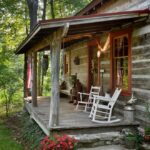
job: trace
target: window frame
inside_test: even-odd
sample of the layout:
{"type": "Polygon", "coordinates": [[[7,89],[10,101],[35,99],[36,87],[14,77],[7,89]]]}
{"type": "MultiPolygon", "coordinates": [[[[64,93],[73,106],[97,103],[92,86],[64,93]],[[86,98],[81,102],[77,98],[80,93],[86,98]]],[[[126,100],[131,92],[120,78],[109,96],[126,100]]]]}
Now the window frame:
{"type": "Polygon", "coordinates": [[[113,71],[115,67],[114,66],[113,55],[114,57],[113,53],[114,55],[113,44],[113,39],[117,38],[118,37],[125,36],[123,35],[128,35],[128,89],[126,90],[122,90],[121,95],[126,96],[130,96],[131,94],[131,72],[132,68],[131,63],[131,38],[132,28],[126,28],[128,29],[124,29],[120,31],[112,32],[110,34],[110,53],[111,63],[110,61],[111,67],[111,71],[110,69],[111,73],[111,87],[112,91],[114,91],[116,87],[113,86],[117,84],[115,82],[115,84],[113,83],[117,80],[113,79],[115,78],[114,73],[114,71],[113,71]]]}

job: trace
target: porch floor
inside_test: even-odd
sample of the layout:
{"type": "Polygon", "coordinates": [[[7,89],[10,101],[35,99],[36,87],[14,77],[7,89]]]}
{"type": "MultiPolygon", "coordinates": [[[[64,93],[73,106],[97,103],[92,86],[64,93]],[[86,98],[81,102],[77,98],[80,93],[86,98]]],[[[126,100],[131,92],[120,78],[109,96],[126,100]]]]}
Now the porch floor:
{"type": "Polygon", "coordinates": [[[32,107],[32,103],[30,103],[27,101],[25,101],[25,106],[27,110],[31,116],[37,123],[48,136],[49,134],[49,132],[55,130],[59,130],[57,131],[64,130],[84,129],[101,128],[115,127],[126,126],[137,126],[137,124],[136,122],[130,123],[122,121],[116,123],[106,124],[101,124],[92,122],[90,118],[88,117],[89,113],[87,113],[80,111],[75,111],[75,105],[68,103],[68,98],[61,98],[60,101],[59,126],[51,127],[53,128],[48,128],[49,115],[50,107],[50,97],[38,97],[38,107],[32,107]]]}

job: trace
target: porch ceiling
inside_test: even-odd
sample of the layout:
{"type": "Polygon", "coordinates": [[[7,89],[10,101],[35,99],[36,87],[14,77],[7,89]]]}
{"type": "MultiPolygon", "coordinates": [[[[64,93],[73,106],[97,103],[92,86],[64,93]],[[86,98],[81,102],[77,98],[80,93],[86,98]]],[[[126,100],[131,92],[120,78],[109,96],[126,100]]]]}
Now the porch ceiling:
{"type": "MultiPolygon", "coordinates": [[[[38,43],[43,39],[50,35],[55,31],[60,28],[64,27],[66,23],[69,23],[69,29],[67,35],[64,39],[64,42],[65,46],[68,46],[74,42],[75,42],[82,39],[90,38],[97,35],[101,34],[101,33],[110,31],[115,28],[125,26],[125,25],[134,23],[138,21],[142,21],[147,20],[150,11],[148,9],[144,10],[130,11],[123,12],[111,13],[101,14],[91,15],[81,16],[77,16],[65,18],[48,20],[39,22],[32,31],[27,37],[20,45],[17,49],[15,53],[18,54],[24,53],[28,50],[30,49],[38,43]]],[[[46,43],[45,43],[44,47],[46,47],[50,44],[46,43]]],[[[43,47],[38,49],[38,50],[42,50],[44,48],[43,47]]]]}

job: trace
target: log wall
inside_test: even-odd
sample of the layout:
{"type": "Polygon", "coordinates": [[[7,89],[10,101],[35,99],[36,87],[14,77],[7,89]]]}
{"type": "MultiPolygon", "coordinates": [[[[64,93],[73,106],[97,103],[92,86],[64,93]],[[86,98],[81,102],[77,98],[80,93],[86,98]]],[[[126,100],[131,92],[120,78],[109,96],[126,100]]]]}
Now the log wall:
{"type": "Polygon", "coordinates": [[[127,11],[132,10],[138,10],[148,8],[150,4],[150,1],[148,0],[110,0],[110,1],[104,4],[101,8],[97,9],[94,13],[98,13],[111,12],[125,11],[129,10],[127,11]]]}
{"type": "MultiPolygon", "coordinates": [[[[149,125],[150,121],[147,117],[146,109],[145,105],[150,104],[150,24],[148,23],[142,25],[138,27],[133,27],[132,40],[132,49],[131,47],[132,53],[132,79],[131,83],[132,91],[137,98],[138,99],[135,106],[136,110],[135,115],[136,120],[140,122],[142,126],[149,125]]],[[[68,75],[77,73],[77,75],[80,80],[85,87],[86,87],[87,83],[88,63],[88,49],[86,41],[72,45],[71,47],[67,48],[66,53],[68,56],[70,52],[70,74],[65,75],[67,80],[68,76],[68,75]],[[80,65],[75,65],[73,61],[75,56],[79,56],[80,58],[80,65]]],[[[112,0],[105,4],[101,8],[96,10],[92,13],[108,12],[112,12],[130,10],[144,9],[149,7],[150,5],[150,1],[148,0],[125,0],[127,1],[119,0],[112,0]]],[[[100,61],[100,68],[105,70],[104,75],[103,81],[104,85],[104,91],[105,91],[109,88],[110,84],[110,50],[107,50],[107,51],[101,54],[100,61]]],[[[123,115],[123,110],[125,103],[131,98],[126,96],[127,97],[120,96],[119,100],[116,106],[115,107],[115,111],[123,115]]],[[[100,37],[102,43],[104,44],[106,39],[106,34],[100,37]]]]}
{"type": "MultiPolygon", "coordinates": [[[[138,27],[132,27],[134,28],[132,36],[132,86],[132,90],[134,94],[138,99],[135,106],[136,110],[135,115],[136,120],[140,122],[143,126],[150,124],[150,120],[148,119],[145,106],[150,103],[150,24],[148,23],[142,25],[138,27]]],[[[116,12],[119,11],[136,10],[149,8],[150,4],[150,0],[128,0],[124,1],[120,0],[111,0],[100,8],[96,10],[92,13],[116,12]]],[[[119,113],[123,114],[123,109],[124,105],[130,97],[124,97],[120,96],[119,100],[116,106],[115,110],[119,113]]],[[[102,60],[101,64],[104,68],[108,68],[105,75],[109,78],[109,60],[106,54],[104,57],[102,54],[102,60]],[[107,73],[108,70],[108,75],[107,73]]],[[[108,82],[107,78],[105,77],[104,82],[108,82]]]]}
{"type": "Polygon", "coordinates": [[[84,88],[87,87],[87,79],[88,75],[87,77],[88,67],[88,60],[87,51],[88,53],[87,43],[85,42],[82,42],[74,44],[66,49],[65,53],[66,55],[70,61],[69,62],[69,67],[70,65],[69,70],[70,70],[65,76],[65,80],[66,80],[68,84],[68,88],[71,88],[69,83],[69,79],[70,75],[74,75],[77,74],[77,77],[80,81],[84,87],[84,88]],[[80,62],[79,65],[76,65],[74,62],[75,57],[79,57],[80,62]]]}
{"type": "Polygon", "coordinates": [[[150,106],[150,43],[150,25],[144,25],[136,29],[135,27],[135,29],[133,33],[132,42],[132,89],[138,99],[136,106],[136,119],[142,123],[143,125],[146,124],[150,123],[150,121],[147,117],[146,111],[146,107],[145,107],[148,103],[150,106]]]}

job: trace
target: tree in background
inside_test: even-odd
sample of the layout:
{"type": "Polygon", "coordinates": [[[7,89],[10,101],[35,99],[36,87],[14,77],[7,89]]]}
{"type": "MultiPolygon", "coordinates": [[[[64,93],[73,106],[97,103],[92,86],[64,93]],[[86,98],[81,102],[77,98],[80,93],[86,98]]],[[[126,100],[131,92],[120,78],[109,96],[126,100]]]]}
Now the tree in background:
{"type": "Polygon", "coordinates": [[[22,86],[23,88],[22,82],[22,78],[23,68],[22,64],[23,58],[21,57],[18,58],[14,53],[15,50],[17,46],[23,39],[26,35],[26,29],[25,24],[28,24],[28,21],[25,16],[25,10],[26,4],[25,6],[25,1],[16,0],[10,1],[12,0],[6,0],[4,1],[0,1],[0,19],[1,17],[0,24],[0,73],[0,103],[1,107],[0,106],[0,111],[4,111],[2,108],[5,108],[6,115],[8,115],[11,109],[14,105],[19,106],[22,102],[22,86]]]}
{"type": "Polygon", "coordinates": [[[37,23],[37,18],[38,4],[38,0],[26,0],[27,2],[28,7],[29,11],[30,23],[30,32],[33,28],[37,23]]]}
{"type": "Polygon", "coordinates": [[[14,52],[18,46],[28,34],[30,29],[32,29],[37,22],[37,20],[45,19],[58,18],[73,15],[81,9],[92,0],[21,0],[23,1],[17,0],[0,0],[0,19],[1,17],[0,24],[0,73],[0,105],[5,106],[6,113],[9,113],[11,107],[17,104],[17,105],[23,102],[22,100],[23,82],[23,56],[20,55],[19,57],[14,54],[14,52]],[[31,18],[31,24],[29,23],[31,18]]]}

